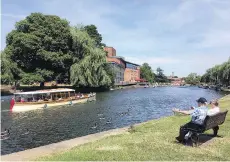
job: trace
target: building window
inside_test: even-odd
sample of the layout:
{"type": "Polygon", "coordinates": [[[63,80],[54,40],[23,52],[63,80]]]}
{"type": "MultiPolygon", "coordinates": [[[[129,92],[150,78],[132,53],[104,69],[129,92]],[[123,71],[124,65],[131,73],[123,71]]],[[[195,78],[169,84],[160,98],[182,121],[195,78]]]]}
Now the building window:
{"type": "Polygon", "coordinates": [[[137,69],[137,66],[134,65],[129,63],[126,63],[126,68],[133,69],[137,69]]]}

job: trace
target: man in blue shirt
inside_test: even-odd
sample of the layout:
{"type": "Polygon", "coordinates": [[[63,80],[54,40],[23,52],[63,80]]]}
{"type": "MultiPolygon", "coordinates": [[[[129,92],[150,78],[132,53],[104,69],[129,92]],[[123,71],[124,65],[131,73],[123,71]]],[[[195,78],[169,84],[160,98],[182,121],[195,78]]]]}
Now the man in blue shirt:
{"type": "Polygon", "coordinates": [[[178,110],[180,109],[175,109],[172,111],[188,115],[189,113],[191,116],[192,117],[190,122],[180,127],[180,132],[178,137],[175,138],[180,142],[183,142],[184,140],[185,135],[189,132],[188,129],[201,129],[204,121],[207,115],[208,109],[206,105],[207,101],[205,98],[202,97],[197,100],[198,104],[198,106],[197,108],[193,108],[193,110],[186,111],[178,110]]]}

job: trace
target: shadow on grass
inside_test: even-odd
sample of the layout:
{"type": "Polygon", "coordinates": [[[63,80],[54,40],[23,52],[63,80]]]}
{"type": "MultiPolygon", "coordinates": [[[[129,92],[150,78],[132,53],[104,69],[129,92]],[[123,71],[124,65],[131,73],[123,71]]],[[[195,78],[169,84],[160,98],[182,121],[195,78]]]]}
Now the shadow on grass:
{"type": "MultiPolygon", "coordinates": [[[[222,138],[224,137],[219,135],[215,136],[212,134],[200,134],[199,137],[199,141],[198,146],[201,146],[206,145],[212,142],[211,140],[214,138],[222,138]]],[[[187,143],[182,145],[184,145],[192,147],[194,147],[194,146],[191,139],[190,139],[186,142],[187,143]]],[[[174,143],[181,144],[179,142],[175,141],[174,142],[174,143]]]]}

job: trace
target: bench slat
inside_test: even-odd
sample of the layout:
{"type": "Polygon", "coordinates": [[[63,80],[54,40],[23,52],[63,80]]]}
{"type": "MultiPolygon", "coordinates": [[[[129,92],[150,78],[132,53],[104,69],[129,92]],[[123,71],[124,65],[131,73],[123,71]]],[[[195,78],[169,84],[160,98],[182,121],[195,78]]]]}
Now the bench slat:
{"type": "Polygon", "coordinates": [[[226,116],[228,111],[227,110],[223,112],[220,112],[212,116],[208,116],[205,118],[204,125],[204,129],[207,130],[211,129],[215,127],[224,123],[226,116]]]}

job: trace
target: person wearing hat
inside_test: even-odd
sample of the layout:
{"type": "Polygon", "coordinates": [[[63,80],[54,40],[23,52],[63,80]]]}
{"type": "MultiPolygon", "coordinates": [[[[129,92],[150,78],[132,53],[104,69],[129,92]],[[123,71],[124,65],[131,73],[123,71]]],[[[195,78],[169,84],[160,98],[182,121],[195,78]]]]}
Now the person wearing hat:
{"type": "Polygon", "coordinates": [[[197,100],[198,106],[198,107],[193,109],[193,110],[184,111],[177,109],[173,109],[174,112],[177,112],[188,115],[189,113],[191,116],[191,121],[188,123],[180,127],[180,130],[178,138],[177,136],[176,139],[177,141],[182,142],[184,141],[185,135],[189,132],[188,129],[197,129],[202,128],[202,126],[206,116],[207,116],[208,109],[206,105],[207,105],[207,100],[204,98],[202,97],[197,100]]]}

